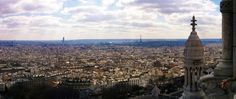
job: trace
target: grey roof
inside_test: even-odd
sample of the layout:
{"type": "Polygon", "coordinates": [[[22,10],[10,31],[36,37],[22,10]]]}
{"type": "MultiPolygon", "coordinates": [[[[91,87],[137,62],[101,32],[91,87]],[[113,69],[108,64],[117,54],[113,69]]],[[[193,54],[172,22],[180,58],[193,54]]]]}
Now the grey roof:
{"type": "Polygon", "coordinates": [[[199,37],[198,36],[196,31],[192,31],[189,37],[188,38],[188,39],[185,44],[186,47],[203,47],[202,43],[199,37]]]}

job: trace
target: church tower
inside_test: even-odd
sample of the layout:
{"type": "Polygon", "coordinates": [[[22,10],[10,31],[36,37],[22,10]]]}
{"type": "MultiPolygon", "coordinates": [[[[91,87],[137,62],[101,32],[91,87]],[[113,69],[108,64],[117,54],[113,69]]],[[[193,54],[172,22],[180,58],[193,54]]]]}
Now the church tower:
{"type": "Polygon", "coordinates": [[[201,41],[198,36],[196,31],[195,30],[196,28],[194,27],[198,24],[196,24],[195,16],[193,16],[191,22],[192,27],[192,31],[185,44],[184,55],[184,61],[185,67],[184,65],[185,71],[185,80],[183,88],[184,90],[182,97],[179,99],[204,99],[205,97],[204,93],[201,90],[198,85],[198,81],[200,77],[201,75],[202,77],[202,73],[204,62],[204,48],[201,41]]]}

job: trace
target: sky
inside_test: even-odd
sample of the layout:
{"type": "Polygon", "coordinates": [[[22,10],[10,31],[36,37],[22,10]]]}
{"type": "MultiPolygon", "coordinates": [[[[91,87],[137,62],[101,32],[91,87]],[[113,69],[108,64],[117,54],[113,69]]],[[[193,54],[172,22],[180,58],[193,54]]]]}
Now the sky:
{"type": "Polygon", "coordinates": [[[221,38],[221,14],[219,10],[219,6],[220,0],[0,0],[0,40],[56,40],[64,38],[69,39],[138,39],[141,34],[143,39],[186,39],[189,35],[191,31],[190,21],[193,15],[196,17],[198,26],[196,30],[200,38],[221,38]]]}

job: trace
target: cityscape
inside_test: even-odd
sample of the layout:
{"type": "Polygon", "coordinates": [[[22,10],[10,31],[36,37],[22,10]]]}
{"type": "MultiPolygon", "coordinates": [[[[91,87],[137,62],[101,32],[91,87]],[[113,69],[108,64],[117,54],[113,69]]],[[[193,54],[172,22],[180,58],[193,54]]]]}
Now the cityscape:
{"type": "MultiPolygon", "coordinates": [[[[168,94],[182,90],[182,86],[184,73],[183,62],[184,58],[183,54],[184,50],[184,46],[172,46],[146,47],[142,45],[145,41],[137,39],[137,42],[126,44],[108,44],[104,43],[98,44],[92,44],[70,45],[62,40],[57,44],[47,45],[46,47],[44,43],[38,45],[34,44],[29,45],[20,43],[18,44],[16,40],[12,46],[12,42],[8,41],[2,42],[1,51],[1,64],[1,86],[2,92],[20,82],[28,82],[33,85],[35,83],[30,81],[38,80],[42,79],[56,87],[67,87],[79,90],[84,89],[82,90],[88,89],[93,90],[95,95],[100,95],[103,88],[108,88],[117,84],[122,83],[144,87],[142,88],[143,94],[149,94],[148,89],[144,88],[153,86],[156,84],[161,87],[171,85],[178,82],[174,82],[171,80],[181,81],[179,86],[175,89],[171,89],[162,88],[161,94],[168,96],[168,94]]],[[[206,55],[205,60],[204,74],[210,74],[222,52],[221,40],[205,40],[205,42],[211,42],[206,44],[204,54],[206,55]]],[[[151,41],[150,44],[154,43],[158,43],[162,41],[151,41]]],[[[178,40],[174,42],[182,42],[178,40]]],[[[145,43],[148,44],[149,40],[145,43]]],[[[176,96],[170,96],[171,97],[178,97],[176,96]]]]}
{"type": "Polygon", "coordinates": [[[0,88],[0,99],[236,99],[236,44],[235,39],[236,29],[236,0],[191,0],[187,1],[183,0],[176,1],[172,0],[96,0],[52,0],[44,1],[40,0],[36,1],[32,0],[12,0],[6,1],[2,0],[0,3],[0,88]]]}

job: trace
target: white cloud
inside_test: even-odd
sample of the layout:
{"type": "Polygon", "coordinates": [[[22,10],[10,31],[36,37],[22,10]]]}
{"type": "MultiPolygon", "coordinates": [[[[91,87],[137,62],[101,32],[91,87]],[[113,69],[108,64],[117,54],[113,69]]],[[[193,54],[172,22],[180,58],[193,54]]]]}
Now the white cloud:
{"type": "Polygon", "coordinates": [[[7,17],[2,19],[2,24],[8,25],[7,26],[7,28],[15,28],[30,27],[48,27],[46,28],[53,27],[58,27],[64,25],[61,22],[62,19],[57,17],[51,16],[10,16],[12,17],[7,17]]]}
{"type": "Polygon", "coordinates": [[[115,3],[116,0],[102,0],[102,4],[105,6],[109,6],[115,3]]]}
{"type": "Polygon", "coordinates": [[[59,0],[8,0],[4,0],[0,1],[0,16],[12,15],[28,13],[29,14],[37,14],[37,13],[41,14],[46,13],[44,14],[49,14],[54,13],[58,11],[63,8],[63,1],[59,0]]]}
{"type": "Polygon", "coordinates": [[[9,35],[15,34],[12,32],[19,32],[15,35],[20,35],[19,38],[23,38],[22,34],[29,33],[32,38],[43,34],[42,38],[50,39],[51,35],[55,35],[52,39],[62,36],[59,32],[68,33],[66,35],[71,38],[133,38],[137,37],[138,39],[140,33],[146,38],[187,38],[191,30],[190,21],[193,14],[196,16],[198,25],[197,30],[201,38],[211,38],[220,37],[221,29],[221,15],[216,4],[209,0],[177,0],[156,0],[102,0],[98,2],[97,0],[80,0],[80,5],[67,6],[63,9],[63,2],[67,2],[67,0],[10,0],[4,2],[0,1],[1,6],[1,2],[5,4],[0,7],[1,20],[0,23],[0,32],[10,33],[9,35]]]}
{"type": "Polygon", "coordinates": [[[100,1],[98,0],[79,0],[82,4],[87,5],[95,5],[97,1],[100,1]]]}

